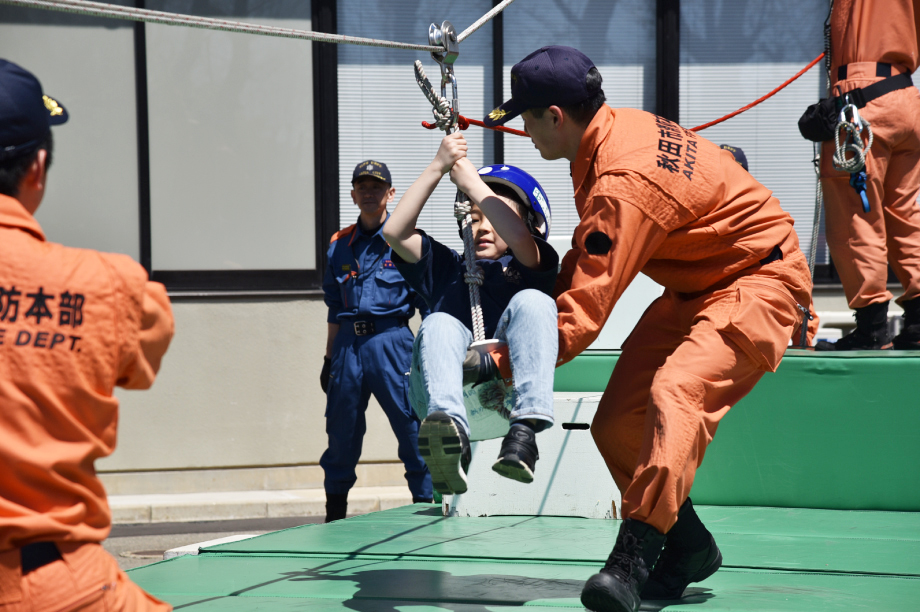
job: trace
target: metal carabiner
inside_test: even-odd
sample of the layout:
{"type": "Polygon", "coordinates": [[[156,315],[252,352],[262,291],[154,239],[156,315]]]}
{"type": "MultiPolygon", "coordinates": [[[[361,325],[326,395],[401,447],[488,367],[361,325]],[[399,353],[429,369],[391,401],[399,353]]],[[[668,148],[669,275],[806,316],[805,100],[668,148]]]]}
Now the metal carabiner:
{"type": "Polygon", "coordinates": [[[840,112],[839,119],[839,123],[853,123],[860,132],[864,129],[864,124],[858,112],[857,106],[851,102],[849,96],[845,94],[844,99],[845,103],[840,112]],[[850,116],[846,116],[848,112],[850,116]]]}
{"type": "Polygon", "coordinates": [[[445,20],[440,27],[432,23],[429,28],[429,44],[443,47],[444,52],[432,52],[431,56],[440,67],[441,75],[440,93],[443,98],[447,99],[447,84],[450,83],[452,88],[451,115],[451,125],[456,126],[459,118],[458,101],[458,87],[453,65],[459,54],[459,45],[457,33],[452,24],[445,20]]]}

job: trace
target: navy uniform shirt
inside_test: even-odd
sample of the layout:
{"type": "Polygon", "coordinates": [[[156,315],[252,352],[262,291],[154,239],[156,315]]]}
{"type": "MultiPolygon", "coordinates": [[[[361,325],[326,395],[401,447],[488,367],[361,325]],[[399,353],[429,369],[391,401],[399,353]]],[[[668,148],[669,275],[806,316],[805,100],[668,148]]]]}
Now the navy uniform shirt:
{"type": "MultiPolygon", "coordinates": [[[[407,262],[394,253],[393,260],[397,268],[409,284],[425,301],[432,312],[443,312],[454,316],[472,331],[472,318],[468,286],[464,278],[466,267],[461,254],[430,238],[422,230],[417,230],[422,236],[422,255],[419,261],[413,264],[407,262]]],[[[558,270],[558,253],[542,239],[534,237],[540,253],[541,265],[539,270],[529,269],[511,255],[506,255],[496,260],[477,260],[484,273],[484,281],[480,288],[480,298],[487,339],[493,337],[501,316],[515,294],[524,289],[535,289],[551,295],[558,270]]]]}
{"type": "Polygon", "coordinates": [[[329,308],[327,320],[331,324],[359,320],[372,320],[385,317],[412,318],[418,305],[426,315],[424,304],[406,282],[392,261],[392,251],[381,234],[382,226],[372,233],[364,232],[359,222],[338,232],[332,237],[327,255],[328,262],[323,283],[326,304],[329,308]]]}

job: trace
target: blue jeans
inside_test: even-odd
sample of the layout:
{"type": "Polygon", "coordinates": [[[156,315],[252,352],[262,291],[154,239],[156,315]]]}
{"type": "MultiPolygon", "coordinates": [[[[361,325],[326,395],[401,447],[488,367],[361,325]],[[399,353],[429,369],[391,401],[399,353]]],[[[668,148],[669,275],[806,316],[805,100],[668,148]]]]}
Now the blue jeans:
{"type": "MultiPolygon", "coordinates": [[[[510,417],[511,422],[524,419],[533,419],[538,422],[537,431],[553,425],[553,377],[558,354],[557,310],[555,300],[538,290],[525,289],[514,296],[505,310],[497,327],[495,337],[507,343],[510,355],[513,379],[514,407],[510,417]]],[[[422,414],[443,410],[455,419],[469,437],[470,431],[462,393],[463,363],[468,347],[473,341],[472,332],[456,318],[448,314],[437,312],[428,316],[421,325],[413,347],[413,359],[409,383],[409,399],[416,412],[422,414]]]]}

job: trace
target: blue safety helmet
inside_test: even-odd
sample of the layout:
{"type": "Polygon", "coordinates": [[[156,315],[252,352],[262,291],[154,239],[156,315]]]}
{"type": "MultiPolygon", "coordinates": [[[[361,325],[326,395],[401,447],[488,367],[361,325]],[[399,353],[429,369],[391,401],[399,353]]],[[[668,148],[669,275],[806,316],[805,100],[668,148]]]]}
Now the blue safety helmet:
{"type": "Polygon", "coordinates": [[[502,164],[481,167],[478,171],[482,180],[488,184],[497,184],[504,185],[512,189],[519,197],[521,201],[528,205],[534,214],[525,219],[531,233],[546,240],[549,235],[551,227],[551,211],[547,195],[535,178],[518,167],[502,164]]]}

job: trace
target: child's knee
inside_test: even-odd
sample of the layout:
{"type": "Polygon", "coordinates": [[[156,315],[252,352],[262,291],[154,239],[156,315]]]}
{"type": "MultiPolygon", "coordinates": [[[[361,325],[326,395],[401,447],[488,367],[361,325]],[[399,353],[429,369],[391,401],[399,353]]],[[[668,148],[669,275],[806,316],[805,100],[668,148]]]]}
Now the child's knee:
{"type": "Polygon", "coordinates": [[[556,316],[556,305],[554,300],[546,294],[536,289],[524,289],[513,296],[508,307],[512,312],[521,312],[536,315],[544,314],[556,316]]]}

